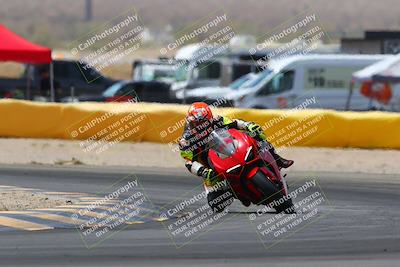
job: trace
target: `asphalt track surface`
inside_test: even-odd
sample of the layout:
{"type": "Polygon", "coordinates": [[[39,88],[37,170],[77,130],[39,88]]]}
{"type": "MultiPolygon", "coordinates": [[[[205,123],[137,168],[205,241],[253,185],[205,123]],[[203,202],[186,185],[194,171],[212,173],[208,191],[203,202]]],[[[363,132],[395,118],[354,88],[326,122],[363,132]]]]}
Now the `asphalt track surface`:
{"type": "MultiPolygon", "coordinates": [[[[315,178],[323,191],[330,204],[324,203],[320,205],[320,212],[325,216],[271,247],[273,240],[265,240],[264,246],[249,220],[249,216],[257,207],[246,208],[235,203],[230,211],[232,218],[216,226],[208,232],[177,249],[162,222],[151,222],[135,225],[131,225],[95,247],[88,249],[82,241],[76,229],[58,229],[39,231],[0,231],[0,266],[220,266],[224,265],[235,266],[400,266],[400,175],[347,174],[339,173],[289,173],[288,178],[289,183],[299,178],[315,178]]],[[[200,192],[199,180],[186,174],[183,168],[178,170],[131,168],[69,167],[34,166],[7,166],[0,167],[0,184],[22,187],[31,187],[52,191],[82,192],[92,194],[103,190],[122,177],[133,173],[137,176],[155,207],[161,209],[187,192],[192,190],[200,192]]],[[[171,218],[165,222],[173,223],[177,219],[171,218]]],[[[264,214],[265,218],[274,214],[264,214]]]]}

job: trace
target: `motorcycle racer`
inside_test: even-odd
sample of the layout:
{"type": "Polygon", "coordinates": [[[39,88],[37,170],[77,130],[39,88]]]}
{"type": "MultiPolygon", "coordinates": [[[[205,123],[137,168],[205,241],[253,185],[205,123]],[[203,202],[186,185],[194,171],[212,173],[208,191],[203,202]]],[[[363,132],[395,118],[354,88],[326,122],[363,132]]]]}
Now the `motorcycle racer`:
{"type": "MultiPolygon", "coordinates": [[[[207,199],[210,205],[215,210],[215,205],[211,205],[214,199],[219,198],[229,190],[228,186],[221,187],[216,190],[209,190],[222,183],[223,178],[217,175],[209,164],[207,156],[207,150],[206,146],[211,132],[216,129],[221,128],[236,129],[248,132],[260,145],[260,147],[267,148],[280,168],[289,168],[295,161],[285,159],[278,155],[272,145],[267,140],[266,136],[259,125],[253,122],[249,122],[238,119],[230,119],[226,117],[218,116],[213,116],[211,109],[206,103],[200,102],[194,102],[189,109],[186,118],[186,122],[182,136],[179,142],[180,154],[185,161],[185,165],[189,171],[193,174],[203,178],[205,188],[207,192],[207,199]]],[[[221,212],[225,207],[216,209],[217,212],[221,212]]],[[[246,207],[251,204],[242,202],[246,207]]]]}

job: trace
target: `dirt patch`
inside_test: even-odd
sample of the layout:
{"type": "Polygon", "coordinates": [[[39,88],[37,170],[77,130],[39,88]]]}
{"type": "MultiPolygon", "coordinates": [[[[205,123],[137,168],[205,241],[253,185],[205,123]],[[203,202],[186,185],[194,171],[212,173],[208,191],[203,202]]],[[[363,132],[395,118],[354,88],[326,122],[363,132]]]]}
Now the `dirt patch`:
{"type": "MultiPolygon", "coordinates": [[[[183,172],[187,171],[175,145],[171,146],[166,144],[146,143],[131,143],[125,142],[116,144],[109,149],[99,154],[92,152],[85,152],[80,146],[79,141],[56,140],[4,138],[0,140],[0,145],[3,153],[0,153],[0,163],[11,164],[43,164],[66,165],[77,165],[81,164],[90,165],[115,166],[133,166],[179,168],[183,172]]],[[[400,150],[374,150],[358,149],[292,147],[279,152],[284,157],[295,160],[295,165],[289,170],[298,171],[318,171],[341,172],[378,173],[389,173],[396,174],[400,173],[400,164],[397,163],[400,156],[400,150]]]]}
{"type": "Polygon", "coordinates": [[[72,200],[65,198],[46,195],[45,193],[38,192],[34,192],[19,190],[14,190],[10,191],[0,192],[0,211],[15,211],[32,209],[45,208],[50,208],[63,205],[73,204],[72,200]]]}

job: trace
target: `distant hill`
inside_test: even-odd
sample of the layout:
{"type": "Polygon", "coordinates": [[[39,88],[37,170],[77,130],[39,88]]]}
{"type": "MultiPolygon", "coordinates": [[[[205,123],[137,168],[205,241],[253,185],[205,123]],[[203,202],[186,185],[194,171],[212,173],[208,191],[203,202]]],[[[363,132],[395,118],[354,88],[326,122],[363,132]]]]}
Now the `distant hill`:
{"type": "Polygon", "coordinates": [[[334,37],[338,37],[346,32],[351,34],[361,32],[365,29],[400,29],[399,0],[382,0],[378,1],[356,0],[255,0],[150,0],[93,0],[93,21],[84,23],[84,0],[0,0],[0,23],[6,24],[11,29],[36,42],[54,47],[63,47],[69,42],[88,32],[92,28],[107,21],[133,6],[137,9],[140,17],[145,25],[151,30],[161,32],[168,25],[172,26],[173,31],[177,31],[185,26],[219,8],[223,7],[235,28],[240,32],[261,35],[306,9],[312,7],[324,28],[334,37]]]}

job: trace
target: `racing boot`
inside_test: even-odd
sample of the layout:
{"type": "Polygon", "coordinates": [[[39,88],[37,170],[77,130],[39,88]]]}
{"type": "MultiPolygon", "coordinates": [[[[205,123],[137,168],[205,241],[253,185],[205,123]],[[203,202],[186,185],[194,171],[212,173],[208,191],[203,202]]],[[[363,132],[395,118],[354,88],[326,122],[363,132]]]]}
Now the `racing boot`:
{"type": "Polygon", "coordinates": [[[290,160],[283,158],[277,154],[272,154],[274,157],[279,168],[287,168],[294,164],[294,161],[292,160],[290,160]]]}
{"type": "Polygon", "coordinates": [[[268,141],[268,146],[269,150],[268,150],[270,153],[274,158],[279,168],[287,168],[294,164],[294,162],[293,160],[289,160],[284,158],[277,154],[273,146],[268,141]]]}

